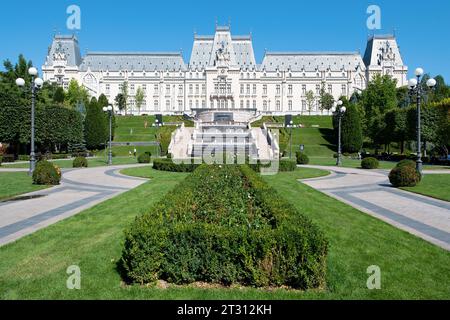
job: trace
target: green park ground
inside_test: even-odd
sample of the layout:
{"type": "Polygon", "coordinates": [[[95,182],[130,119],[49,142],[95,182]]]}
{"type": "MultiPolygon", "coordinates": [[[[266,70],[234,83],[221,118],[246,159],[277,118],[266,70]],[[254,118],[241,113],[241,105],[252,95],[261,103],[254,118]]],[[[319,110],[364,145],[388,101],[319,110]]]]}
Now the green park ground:
{"type": "MultiPolygon", "coordinates": [[[[127,285],[123,282],[116,267],[123,247],[124,229],[139,215],[144,213],[186,177],[187,173],[172,173],[153,170],[149,166],[122,170],[122,174],[150,178],[145,184],[5,246],[0,247],[0,299],[448,299],[450,295],[450,280],[449,276],[450,253],[436,246],[374,218],[302,184],[297,180],[328,175],[326,170],[299,168],[293,173],[281,173],[263,178],[301,212],[307,216],[323,230],[330,243],[328,259],[327,286],[319,290],[299,291],[285,289],[227,288],[216,287],[174,286],[164,289],[151,286],[127,285]],[[81,290],[67,290],[66,285],[67,275],[66,270],[69,265],[79,265],[82,271],[81,290]],[[382,290],[368,290],[366,286],[368,275],[366,271],[369,265],[379,265],[382,271],[382,290]]],[[[330,166],[335,164],[333,146],[329,139],[331,121],[329,117],[312,117],[305,119],[295,119],[307,127],[293,130],[293,145],[303,144],[312,164],[330,166]]],[[[146,118],[149,124],[154,122],[154,117],[118,117],[116,141],[141,141],[148,137],[156,139],[157,129],[152,127],[145,129],[143,124],[146,118]]],[[[24,172],[0,172],[0,201],[24,193],[40,190],[31,184],[31,178],[24,172]]],[[[419,186],[406,190],[449,201],[450,175],[437,174],[426,176],[419,186]]],[[[114,149],[117,155],[114,159],[115,164],[136,164],[136,158],[127,156],[129,150],[114,149]]],[[[105,155],[100,153],[97,158],[89,159],[89,167],[106,165],[105,155]]],[[[344,166],[357,168],[361,164],[359,160],[345,159],[344,166]]],[[[28,163],[3,164],[2,168],[26,168],[28,163]]],[[[71,168],[71,160],[54,160],[61,168],[71,168]]],[[[396,163],[381,162],[381,169],[391,169],[396,163]]]]}

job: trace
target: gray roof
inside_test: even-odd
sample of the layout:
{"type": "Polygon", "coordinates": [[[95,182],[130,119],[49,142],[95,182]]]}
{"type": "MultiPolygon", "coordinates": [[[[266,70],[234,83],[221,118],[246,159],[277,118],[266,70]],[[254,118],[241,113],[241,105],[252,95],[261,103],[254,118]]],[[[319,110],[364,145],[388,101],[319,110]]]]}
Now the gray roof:
{"type": "Polygon", "coordinates": [[[224,42],[227,47],[230,54],[231,65],[234,66],[244,68],[257,68],[252,43],[252,39],[250,35],[231,36],[229,27],[217,26],[215,35],[195,35],[194,42],[189,65],[193,69],[197,68],[201,69],[213,65],[216,51],[221,46],[221,42],[224,42]]]}
{"type": "Polygon", "coordinates": [[[355,52],[267,52],[259,69],[271,72],[278,70],[281,71],[285,71],[289,70],[295,72],[299,72],[304,71],[308,72],[315,71],[325,71],[329,70],[333,71],[350,70],[355,70],[358,68],[365,69],[363,61],[359,53],[355,52]]]}
{"type": "Polygon", "coordinates": [[[387,49],[392,50],[392,54],[394,55],[394,59],[395,64],[400,66],[403,65],[403,62],[395,36],[390,34],[388,35],[374,35],[368,38],[366,49],[363,60],[366,66],[372,66],[380,64],[380,54],[382,54],[382,51],[387,49]]]}
{"type": "Polygon", "coordinates": [[[84,58],[80,68],[81,71],[86,71],[90,68],[91,71],[119,71],[123,70],[134,71],[185,71],[186,67],[181,52],[89,52],[84,58]]]}
{"type": "Polygon", "coordinates": [[[51,66],[53,63],[53,59],[54,55],[57,51],[62,52],[66,55],[67,59],[67,66],[79,66],[82,60],[78,42],[78,39],[74,35],[70,36],[64,35],[55,35],[51,45],[48,50],[48,54],[47,58],[45,62],[45,66],[51,66]]]}

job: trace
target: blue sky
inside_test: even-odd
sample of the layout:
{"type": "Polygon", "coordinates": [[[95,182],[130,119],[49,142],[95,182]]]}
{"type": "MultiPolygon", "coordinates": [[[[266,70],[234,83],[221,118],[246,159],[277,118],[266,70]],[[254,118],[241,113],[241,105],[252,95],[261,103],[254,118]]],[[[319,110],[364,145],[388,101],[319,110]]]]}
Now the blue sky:
{"type": "Polygon", "coordinates": [[[21,1],[6,0],[1,3],[2,17],[0,21],[0,60],[10,59],[15,62],[21,52],[36,65],[40,67],[43,63],[55,29],[62,34],[72,34],[66,27],[66,8],[73,3],[81,8],[81,30],[77,32],[83,54],[86,50],[93,51],[177,51],[182,49],[187,62],[192,46],[194,29],[199,34],[213,34],[216,19],[221,24],[227,24],[230,19],[233,34],[252,34],[256,59],[260,64],[266,47],[269,51],[349,51],[365,50],[367,36],[373,32],[367,29],[366,22],[368,15],[366,11],[368,6],[374,4],[381,8],[382,29],[375,32],[379,34],[391,33],[395,30],[404,60],[411,70],[420,65],[433,75],[442,74],[450,83],[450,33],[449,22],[450,2],[446,0],[373,1],[357,0],[323,1],[272,1],[221,0],[197,1],[146,1],[142,0],[112,1],[61,0],[21,1]]]}

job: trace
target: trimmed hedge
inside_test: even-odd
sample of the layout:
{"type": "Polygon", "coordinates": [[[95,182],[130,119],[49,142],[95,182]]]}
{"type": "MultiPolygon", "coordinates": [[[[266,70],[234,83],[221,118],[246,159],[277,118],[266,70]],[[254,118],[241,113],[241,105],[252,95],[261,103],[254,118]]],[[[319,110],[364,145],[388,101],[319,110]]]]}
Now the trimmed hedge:
{"type": "Polygon", "coordinates": [[[189,162],[178,164],[174,163],[171,159],[154,159],[153,162],[153,169],[162,171],[177,172],[192,172],[197,168],[199,167],[199,164],[195,164],[191,162],[189,162]]]}
{"type": "Polygon", "coordinates": [[[73,160],[73,168],[87,168],[88,166],[88,160],[84,157],[78,157],[73,160]]]}
{"type": "Polygon", "coordinates": [[[364,169],[377,169],[379,166],[379,162],[376,158],[370,157],[366,158],[361,161],[361,167],[364,169]]]}
{"type": "Polygon", "coordinates": [[[15,157],[14,154],[4,154],[2,157],[2,162],[5,163],[13,163],[15,161],[15,157]]]}
{"type": "Polygon", "coordinates": [[[33,173],[32,180],[33,178],[33,184],[42,185],[59,185],[61,178],[61,171],[57,166],[50,162],[45,160],[40,160],[42,161],[37,162],[36,167],[33,173]]]}
{"type": "Polygon", "coordinates": [[[275,190],[269,186],[248,166],[215,166],[202,165],[175,188],[169,197],[159,202],[145,214],[137,217],[133,224],[125,231],[125,245],[122,253],[121,266],[125,278],[129,281],[142,284],[162,279],[177,284],[182,284],[203,281],[228,285],[234,283],[253,286],[279,286],[284,285],[300,289],[319,288],[325,285],[326,261],[328,243],[323,234],[310,220],[301,214],[289,203],[283,200],[275,190]]]}
{"type": "Polygon", "coordinates": [[[390,172],[389,176],[389,180],[391,184],[395,187],[414,187],[420,182],[421,178],[420,174],[416,170],[415,168],[407,165],[403,166],[397,167],[390,172]]]}
{"type": "Polygon", "coordinates": [[[151,159],[151,156],[147,153],[143,153],[139,155],[137,160],[139,164],[140,163],[150,163],[151,159]]]}
{"type": "Polygon", "coordinates": [[[416,162],[412,160],[406,159],[404,160],[403,160],[398,163],[397,163],[396,167],[402,167],[407,166],[415,169],[416,167],[416,162]]]}
{"type": "Polygon", "coordinates": [[[287,159],[281,159],[279,163],[279,171],[282,172],[286,172],[295,171],[297,167],[297,163],[295,160],[287,159]]]}
{"type": "Polygon", "coordinates": [[[305,154],[302,152],[297,152],[296,155],[297,164],[304,165],[309,163],[309,157],[305,154]]]}

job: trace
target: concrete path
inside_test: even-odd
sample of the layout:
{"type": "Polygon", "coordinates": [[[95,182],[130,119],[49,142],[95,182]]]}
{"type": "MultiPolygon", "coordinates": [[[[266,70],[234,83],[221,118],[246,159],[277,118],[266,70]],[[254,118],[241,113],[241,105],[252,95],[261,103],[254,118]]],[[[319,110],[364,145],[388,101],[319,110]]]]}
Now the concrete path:
{"type": "Polygon", "coordinates": [[[390,224],[417,236],[450,251],[450,202],[443,201],[394,188],[390,184],[385,170],[368,170],[334,167],[312,166],[304,166],[312,168],[324,169],[333,172],[330,176],[320,178],[300,180],[304,183],[326,194],[390,224]]]}
{"type": "MultiPolygon", "coordinates": [[[[132,165],[122,165],[118,166],[63,170],[63,178],[60,185],[52,188],[19,196],[36,196],[32,199],[16,201],[0,202],[0,246],[18,239],[56,222],[76,214],[97,204],[134,188],[146,182],[146,179],[125,176],[118,173],[121,169],[140,166],[136,164],[132,165]]],[[[10,171],[1,169],[2,172],[10,171]]]]}

